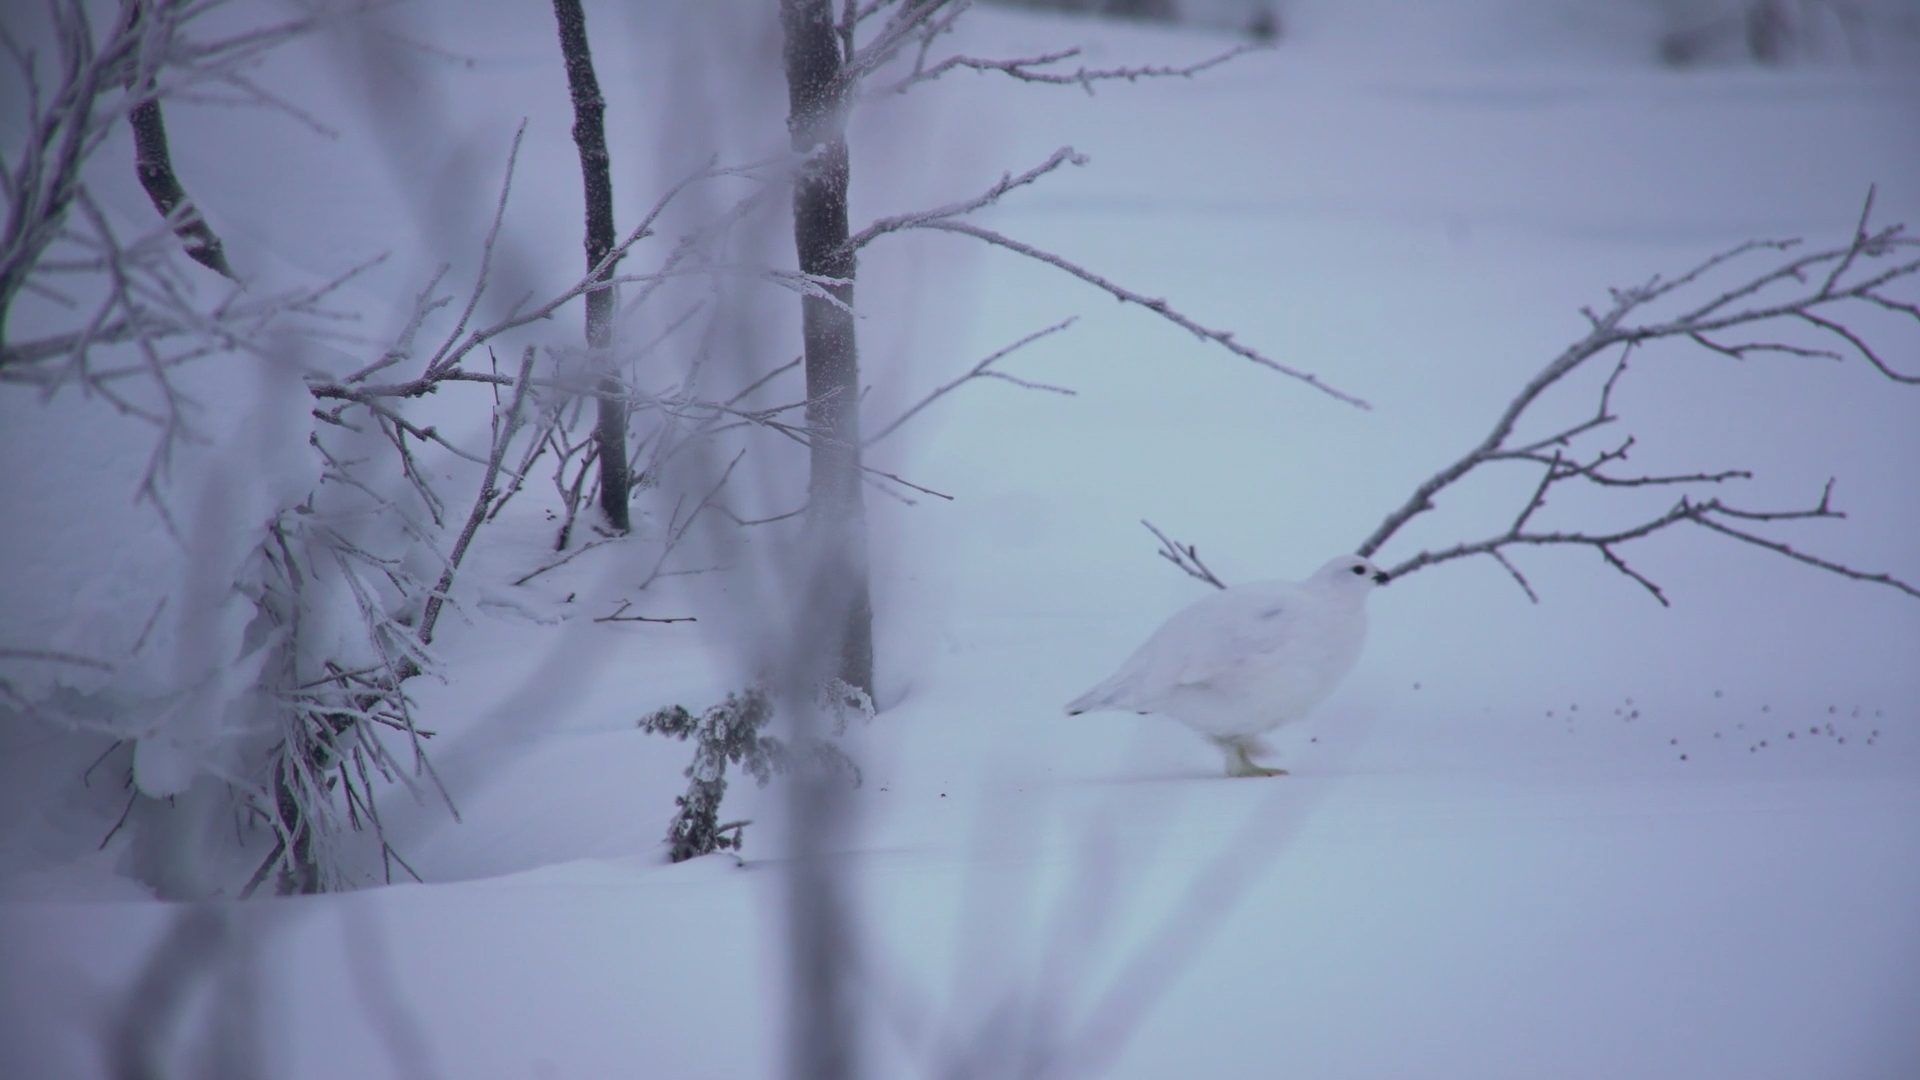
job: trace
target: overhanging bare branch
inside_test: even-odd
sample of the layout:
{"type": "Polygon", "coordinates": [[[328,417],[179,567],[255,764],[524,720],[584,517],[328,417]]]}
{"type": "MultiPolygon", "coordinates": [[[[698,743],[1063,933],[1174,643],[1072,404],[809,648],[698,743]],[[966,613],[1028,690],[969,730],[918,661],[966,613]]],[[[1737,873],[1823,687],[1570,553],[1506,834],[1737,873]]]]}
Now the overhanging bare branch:
{"type": "Polygon", "coordinates": [[[935,389],[873,435],[866,438],[864,445],[871,446],[891,434],[913,417],[944,395],[975,379],[996,378],[1024,388],[1072,396],[1077,392],[1070,389],[1025,380],[991,369],[993,364],[1029,344],[1070,327],[1078,318],[1071,317],[1049,327],[1033,332],[986,357],[966,373],[935,389]]]}
{"type": "Polygon", "coordinates": [[[1899,314],[1920,328],[1920,308],[1884,290],[1920,271],[1920,261],[1901,224],[1869,229],[1873,195],[1870,190],[1848,244],[1796,256],[1800,241],[1752,241],[1715,255],[1670,281],[1656,277],[1641,287],[1612,291],[1612,305],[1603,315],[1586,311],[1591,331],[1552,360],[1520,389],[1479,444],[1425,481],[1355,549],[1371,557],[1413,518],[1434,508],[1437,495],[1483,465],[1513,461],[1542,469],[1538,482],[1506,531],[1480,540],[1417,553],[1389,570],[1395,580],[1424,567],[1480,554],[1495,558],[1536,602],[1537,593],[1506,557],[1505,549],[1521,546],[1572,545],[1594,547],[1610,566],[1640,584],[1664,605],[1669,602],[1657,585],[1628,565],[1618,547],[1674,525],[1693,524],[1851,579],[1877,583],[1920,597],[1913,585],[1890,574],[1868,572],[1800,551],[1735,523],[1843,517],[1831,507],[1831,480],[1814,507],[1787,511],[1752,511],[1687,493],[1667,512],[1612,531],[1537,530],[1529,526],[1553,489],[1566,482],[1582,482],[1608,489],[1656,486],[1709,487],[1752,478],[1745,469],[1678,471],[1656,475],[1619,476],[1610,469],[1627,458],[1635,439],[1585,455],[1575,455],[1575,440],[1618,420],[1611,407],[1612,394],[1636,347],[1662,340],[1687,342],[1739,361],[1760,353],[1795,359],[1842,359],[1841,350],[1805,346],[1777,335],[1788,325],[1811,326],[1860,356],[1883,375],[1900,384],[1920,383],[1920,376],[1897,372],[1845,318],[1862,303],[1899,314]],[[1512,440],[1523,417],[1553,388],[1595,356],[1617,346],[1622,356],[1604,384],[1596,413],[1549,436],[1517,445],[1512,440]],[[1760,255],[1789,256],[1752,273],[1678,316],[1635,323],[1629,318],[1713,274],[1760,255]]]}
{"type": "Polygon", "coordinates": [[[1245,359],[1305,383],[1328,396],[1363,409],[1372,408],[1365,400],[1336,389],[1316,375],[1276,361],[1237,340],[1232,332],[1216,330],[1202,325],[1175,309],[1163,299],[1150,298],[1119,285],[1060,256],[971,223],[942,218],[907,226],[956,233],[972,237],[1060,269],[1105,292],[1121,302],[1145,308],[1203,340],[1215,343],[1245,359]]]}

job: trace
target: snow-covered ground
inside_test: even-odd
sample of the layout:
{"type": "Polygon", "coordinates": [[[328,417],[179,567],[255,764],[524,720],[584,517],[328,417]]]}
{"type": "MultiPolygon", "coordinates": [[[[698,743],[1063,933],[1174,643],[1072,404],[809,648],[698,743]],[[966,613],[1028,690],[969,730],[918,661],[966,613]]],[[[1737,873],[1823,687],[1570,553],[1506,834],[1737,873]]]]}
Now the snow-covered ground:
{"type": "MultiPolygon", "coordinates": [[[[1157,560],[1141,517],[1192,543],[1227,581],[1299,576],[1355,545],[1424,478],[1479,440],[1520,384],[1586,330],[1579,307],[1755,236],[1844,243],[1873,184],[1879,221],[1920,220],[1920,78],[1897,65],[1667,70],[1588,3],[1572,17],[1493,24],[1488,3],[1408,22],[1394,4],[1299,4],[1282,45],[1190,79],[1111,85],[1092,95],[962,73],[861,113],[854,126],[855,221],[965,197],[1069,144],[1093,160],[1008,197],[983,220],[1181,309],[1373,403],[1362,412],[1243,361],[1045,267],[947,235],[876,245],[862,261],[863,358],[882,417],[1009,341],[1074,313],[1082,320],[1003,365],[1077,397],[971,384],[874,450],[877,465],[955,498],[873,502],[881,714],[847,744],[866,774],[843,870],[857,903],[871,1075],[1016,1075],[1031,1051],[1065,1076],[1874,1079],[1920,1076],[1920,602],[1692,529],[1622,549],[1674,602],[1665,608],[1586,548],[1520,552],[1538,606],[1490,559],[1446,563],[1374,593],[1369,647],[1336,696],[1272,741],[1289,777],[1226,781],[1212,747],[1164,719],[1059,712],[1202,586],[1157,560]]],[[[666,866],[660,844],[689,748],[635,730],[636,718],[669,702],[703,707],[739,685],[736,651],[710,626],[599,624],[651,556],[610,544],[518,590],[505,584],[545,559],[551,528],[530,499],[483,536],[460,581],[467,607],[435,641],[449,681],[420,687],[421,717],[463,820],[392,799],[389,832],[426,882],[237,908],[238,998],[196,990],[182,1045],[250,1030],[273,1077],[759,1077],[782,1071],[786,947],[776,791],[736,780],[726,816],[754,818],[743,853],[666,866]],[[224,1029],[209,1014],[239,999],[256,1011],[224,1029]]],[[[422,17],[437,46],[475,59],[372,105],[322,41],[287,50],[267,74],[341,136],[327,142],[275,117],[182,106],[169,114],[177,159],[231,162],[187,179],[244,269],[324,276],[390,247],[396,264],[353,294],[376,326],[395,326],[424,266],[480,235],[512,125],[530,117],[508,237],[528,278],[562,280],[578,262],[578,164],[545,6],[492,4],[422,17]],[[414,107],[439,119],[443,143],[405,148],[371,114],[414,107]],[[434,197],[458,169],[483,173],[476,201],[434,197]]],[[[1778,534],[1861,567],[1920,579],[1920,396],[1860,363],[1661,350],[1639,361],[1615,394],[1643,470],[1752,469],[1742,495],[1754,505],[1803,505],[1830,476],[1846,518],[1778,534]]],[[[100,1076],[101,1034],[176,911],[124,874],[125,837],[93,852],[117,812],[29,732],[5,744],[0,1071],[11,1078],[100,1076]]],[[[142,509],[123,506],[143,451],[135,438],[43,442],[57,425],[116,423],[97,403],[0,401],[7,470],[8,632],[30,633],[97,560],[135,578],[142,509]],[[119,493],[106,509],[62,501],[86,485],[119,493]]],[[[699,102],[682,99],[703,48],[775,46],[745,25],[678,38],[667,13],[590,4],[624,223],[669,179],[665,110],[745,110],[711,74],[699,102]]],[[[1224,46],[1211,35],[983,10],[972,13],[955,47],[1000,56],[1080,44],[1095,64],[1191,62],[1224,46]]],[[[1533,477],[1467,486],[1386,547],[1381,561],[1504,528],[1533,477]]],[[[701,602],[700,581],[647,594],[654,614],[701,602]]],[[[1555,406],[1566,420],[1590,413],[1600,371],[1555,406]]],[[[1920,371],[1912,326],[1886,337],[1895,366],[1920,371]]],[[[145,208],[119,151],[118,213],[145,208]]],[[[1576,525],[1606,511],[1572,501],[1545,511],[1576,525]]],[[[778,134],[779,97],[739,126],[778,134]]],[[[124,613],[105,584],[73,603],[124,613]]]]}

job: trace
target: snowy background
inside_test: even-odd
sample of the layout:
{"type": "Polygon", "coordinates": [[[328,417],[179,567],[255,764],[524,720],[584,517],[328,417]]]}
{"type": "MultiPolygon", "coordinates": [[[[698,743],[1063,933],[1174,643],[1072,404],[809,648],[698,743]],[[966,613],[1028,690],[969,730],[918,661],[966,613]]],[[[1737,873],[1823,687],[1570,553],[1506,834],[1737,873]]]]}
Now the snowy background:
{"type": "MultiPolygon", "coordinates": [[[[856,842],[837,860],[858,901],[872,1075],[1035,1075],[1125,1076],[1874,1078],[1920,1074],[1920,602],[1694,530],[1672,530],[1624,550],[1673,602],[1665,608],[1584,548],[1519,552],[1537,606],[1489,559],[1447,563],[1376,592],[1361,664],[1316,715],[1273,739],[1287,778],[1225,781],[1206,743],[1155,717],[1059,714],[1167,615],[1206,590],[1158,560],[1141,517],[1192,543],[1226,581],[1301,576],[1357,543],[1422,480],[1478,440],[1521,383],[1586,330],[1580,307],[1756,236],[1844,243],[1873,184],[1878,221],[1920,220],[1920,69],[1896,4],[1864,60],[1834,46],[1772,69],[1735,57],[1678,70],[1656,62],[1660,4],[1297,3],[1278,45],[1195,77],[1078,91],[960,73],[860,111],[852,126],[854,223],[968,196],[1070,144],[1092,161],[1008,197],[981,220],[1181,309],[1373,403],[1362,412],[1247,363],[1046,267],[948,235],[882,241],[862,256],[860,305],[869,417],[886,417],[1009,341],[1073,314],[1080,322],[1002,364],[1077,397],[971,384],[874,449],[874,463],[954,499],[873,500],[880,715],[846,744],[863,769],[856,842]]],[[[482,535],[435,645],[446,676],[415,695],[461,823],[434,802],[389,801],[388,833],[426,883],[249,903],[233,913],[247,1016],[204,985],[182,1008],[172,1075],[205,1075],[206,1042],[252,1041],[273,1077],[753,1077],[781,1071],[785,948],[778,790],[735,781],[724,817],[754,818],[743,852],[667,866],[660,842],[690,749],[634,728],[664,704],[710,705],[743,680],[708,578],[628,594],[654,553],[612,543],[520,588],[507,584],[550,557],[545,506],[528,497],[482,535]],[[595,624],[624,598],[701,624],[595,624]]],[[[404,12],[407,33],[447,54],[386,85],[355,78],[347,35],[320,34],[274,53],[258,77],[334,133],[326,137],[275,113],[170,105],[174,160],[251,287],[326,278],[384,251],[389,262],[346,287],[370,334],[391,333],[439,260],[471,268],[515,125],[528,124],[503,240],[527,283],[571,280],[579,261],[580,184],[564,78],[545,4],[441,4],[404,12]]],[[[305,406],[295,376],[214,357],[189,377],[212,432],[173,472],[193,559],[133,500],[152,437],[96,400],[0,393],[0,646],[124,652],[159,599],[240,562],[246,526],[310,483],[305,406]]],[[[110,743],[7,711],[0,760],[0,1074],[101,1076],[102,1037],[175,911],[155,882],[190,878],[230,897],[257,859],[198,854],[194,871],[140,865],[121,816],[127,755],[79,777],[110,743]]],[[[1920,396],[1861,365],[1667,348],[1641,359],[1615,393],[1641,469],[1751,469],[1750,504],[1808,504],[1830,476],[1845,519],[1779,533],[1860,568],[1920,579],[1920,396]]],[[[589,4],[622,229],[707,148],[743,155],[782,139],[777,26],[763,5],[589,4]]],[[[1192,63],[1233,43],[1216,32],[980,8],[952,44],[982,57],[1082,46],[1091,64],[1192,63]]],[[[1386,546],[1382,562],[1504,527],[1531,476],[1468,485],[1386,546]]],[[[134,229],[152,221],[123,144],[96,160],[101,200],[134,229]]],[[[82,673],[11,664],[5,676],[27,698],[92,693],[82,673]]],[[[1565,422],[1590,413],[1600,371],[1552,405],[1565,422]]],[[[791,298],[758,334],[793,353],[791,298]]],[[[1882,355],[1920,371],[1912,325],[1882,355]]],[[[1575,525],[1610,511],[1573,502],[1548,511],[1575,525]]],[[[217,603],[204,634],[240,634],[217,603]]],[[[153,688],[198,676],[155,670],[153,688]]]]}

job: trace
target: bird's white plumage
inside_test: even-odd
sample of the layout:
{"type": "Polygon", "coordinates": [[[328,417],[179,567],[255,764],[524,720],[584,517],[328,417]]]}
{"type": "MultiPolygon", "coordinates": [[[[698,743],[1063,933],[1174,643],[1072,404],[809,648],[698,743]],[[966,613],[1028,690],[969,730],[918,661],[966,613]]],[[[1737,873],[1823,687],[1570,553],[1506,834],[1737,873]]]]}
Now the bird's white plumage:
{"type": "Polygon", "coordinates": [[[1245,758],[1253,737],[1304,717],[1334,689],[1356,662],[1366,635],[1365,596],[1387,577],[1365,558],[1345,556],[1332,560],[1304,582],[1268,581],[1234,586],[1205,597],[1170,617],[1105,681],[1067,705],[1069,714],[1105,709],[1164,714],[1214,739],[1228,754],[1229,773],[1266,773],[1245,758]]]}

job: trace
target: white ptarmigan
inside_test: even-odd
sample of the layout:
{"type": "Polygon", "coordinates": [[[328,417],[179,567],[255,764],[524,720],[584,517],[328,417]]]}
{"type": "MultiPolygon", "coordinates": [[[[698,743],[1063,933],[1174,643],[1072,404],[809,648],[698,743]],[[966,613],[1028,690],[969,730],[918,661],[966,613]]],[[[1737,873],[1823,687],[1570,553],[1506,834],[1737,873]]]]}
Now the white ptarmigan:
{"type": "Polygon", "coordinates": [[[1304,582],[1268,581],[1236,585],[1201,599],[1171,616],[1106,680],[1065,706],[1069,715],[1105,709],[1164,714],[1209,737],[1225,753],[1227,776],[1272,776],[1286,771],[1254,764],[1248,752],[1264,750],[1256,736],[1305,717],[1344,678],[1358,658],[1366,635],[1365,599],[1374,586],[1386,584],[1389,576],[1363,557],[1343,556],[1331,560],[1304,582]]]}

